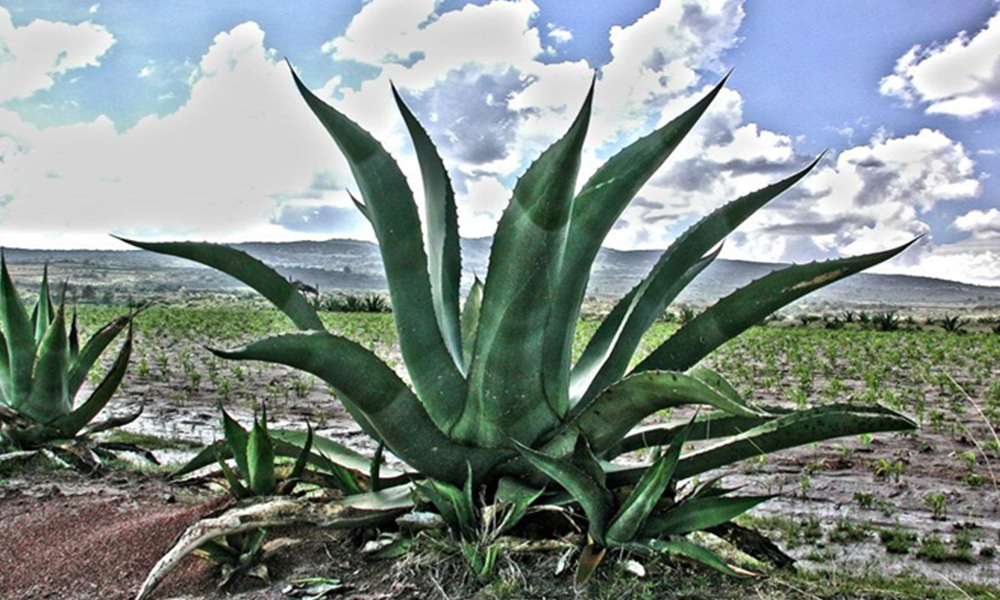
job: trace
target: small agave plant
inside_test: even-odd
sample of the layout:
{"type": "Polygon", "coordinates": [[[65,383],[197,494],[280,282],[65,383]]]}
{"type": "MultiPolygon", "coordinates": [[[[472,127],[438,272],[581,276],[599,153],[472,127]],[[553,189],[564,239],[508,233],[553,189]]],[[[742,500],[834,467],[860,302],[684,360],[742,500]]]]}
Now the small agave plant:
{"type": "MultiPolygon", "coordinates": [[[[342,527],[371,523],[381,509],[393,517],[417,501],[435,506],[464,539],[491,508],[509,506],[507,528],[533,504],[564,504],[587,530],[576,582],[583,583],[609,548],[676,553],[733,574],[740,573],[685,534],[723,524],[769,497],[736,495],[716,483],[692,485],[693,478],[755,456],[841,436],[914,429],[912,420],[880,406],[827,405],[793,412],[753,406],[718,374],[698,364],[711,352],[782,307],[812,291],[895,256],[907,246],[878,253],[780,269],[728,295],[692,319],[637,364],[632,361],[644,333],[679,293],[717,257],[723,239],[757,210],[805,176],[816,162],[790,177],[720,207],[682,234],[664,253],[646,277],[615,305],[574,363],[571,350],[591,267],[604,239],[635,194],[658,169],[715,98],[723,83],[670,123],[626,147],[600,167],[578,191],[576,179],[591,109],[592,88],[570,129],[522,174],[496,229],[485,283],[475,282],[460,311],[460,253],[455,196],[445,168],[427,133],[393,90],[415,148],[424,182],[425,239],[415,200],[398,165],[369,133],[315,96],[296,78],[300,93],[346,157],[363,198],[354,202],[372,225],[381,249],[401,352],[412,386],[360,344],[326,331],[313,309],[282,277],[257,260],[229,247],[204,243],[129,243],[144,249],[191,259],[233,275],[264,295],[301,329],[217,354],[230,359],[268,361],[307,371],[327,382],[361,428],[411,469],[402,485],[348,497],[325,510],[282,503],[236,508],[232,514],[194,526],[153,570],[138,597],[143,598],[182,557],[207,539],[266,523],[306,520],[342,527]],[[647,416],[683,404],[703,407],[691,422],[639,426],[647,416]],[[646,462],[616,460],[625,453],[645,449],[646,462]]],[[[357,460],[346,448],[339,456],[357,460]]]]}
{"type": "MultiPolygon", "coordinates": [[[[88,435],[126,424],[139,416],[139,412],[97,423],[91,423],[107,404],[120,385],[127,369],[132,349],[131,323],[137,311],[122,316],[107,324],[81,347],[75,312],[67,332],[64,292],[58,308],[52,302],[46,269],[39,290],[37,302],[29,314],[15,288],[4,259],[0,268],[0,438],[24,450],[61,447],[69,449],[88,435]],[[126,339],[110,369],[88,398],[74,407],[74,400],[97,360],[121,332],[128,328],[126,339]]],[[[87,452],[74,454],[88,464],[99,463],[98,457],[115,449],[138,450],[128,444],[85,444],[87,452]]]]}

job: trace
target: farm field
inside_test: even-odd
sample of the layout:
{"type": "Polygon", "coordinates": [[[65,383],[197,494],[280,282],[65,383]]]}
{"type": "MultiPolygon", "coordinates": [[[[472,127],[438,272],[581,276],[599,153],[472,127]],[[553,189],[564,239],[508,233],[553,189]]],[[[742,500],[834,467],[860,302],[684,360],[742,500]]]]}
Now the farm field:
{"type": "MultiPolygon", "coordinates": [[[[888,577],[918,577],[960,597],[1000,582],[1000,450],[995,432],[1000,426],[1000,336],[982,328],[961,334],[945,332],[938,327],[884,332],[863,329],[856,322],[831,331],[818,322],[806,327],[786,322],[753,328],[712,355],[709,362],[748,398],[762,406],[798,408],[838,402],[879,403],[912,417],[922,428],[913,434],[882,434],[835,441],[772,454],[723,473],[727,485],[743,485],[749,492],[777,495],[743,521],[769,535],[808,572],[860,576],[875,572],[888,577]]],[[[304,374],[260,363],[226,361],[211,354],[205,346],[225,348],[292,328],[284,316],[247,299],[150,307],[136,321],[136,346],[129,373],[110,409],[123,414],[142,401],[144,415],[112,438],[149,444],[163,463],[178,465],[199,446],[219,438],[219,404],[244,425],[252,424],[254,411],[265,404],[273,428],[304,429],[309,422],[318,434],[367,451],[363,436],[322,382],[304,374]]],[[[391,314],[321,313],[328,329],[362,343],[398,370],[402,369],[391,314]]],[[[116,307],[80,306],[80,328],[90,332],[126,309],[116,307]]],[[[26,479],[14,472],[0,486],[0,498],[39,485],[37,473],[26,479]]],[[[641,358],[678,327],[673,323],[660,323],[649,331],[637,356],[641,358]]],[[[596,321],[585,320],[579,329],[577,352],[596,327],[596,321]]],[[[657,419],[687,419],[694,413],[680,410],[658,415],[657,419]]],[[[91,374],[96,382],[110,365],[110,360],[91,374]]]]}

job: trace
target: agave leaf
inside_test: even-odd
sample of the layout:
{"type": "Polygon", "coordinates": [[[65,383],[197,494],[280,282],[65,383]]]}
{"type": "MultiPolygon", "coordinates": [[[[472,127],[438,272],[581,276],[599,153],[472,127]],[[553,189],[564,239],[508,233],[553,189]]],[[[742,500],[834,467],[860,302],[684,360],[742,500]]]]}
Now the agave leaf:
{"type": "MultiPolygon", "coordinates": [[[[660,260],[647,277],[617,303],[590,340],[583,353],[571,371],[570,392],[570,404],[587,403],[612,384],[621,379],[643,335],[670,302],[699,274],[716,258],[721,250],[721,245],[716,251],[696,262],[684,271],[678,270],[687,266],[679,261],[660,260]]],[[[672,257],[669,250],[663,255],[668,258],[672,257]]]]}
{"type": "Polygon", "coordinates": [[[292,470],[288,478],[294,480],[300,478],[309,462],[310,453],[312,448],[313,438],[313,429],[307,422],[307,436],[304,444],[295,462],[292,470]]]}
{"type": "Polygon", "coordinates": [[[802,170],[783,180],[728,203],[714,211],[683,233],[663,254],[645,279],[624,299],[615,308],[592,339],[572,371],[571,390],[571,402],[587,402],[623,376],[643,336],[668,305],[721,251],[721,246],[707,256],[703,256],[759,209],[796,183],[812,170],[820,159],[818,158],[802,170]]]}
{"type": "MultiPolygon", "coordinates": [[[[313,434],[312,455],[321,455],[333,463],[352,471],[359,473],[366,474],[372,470],[372,460],[365,456],[333,440],[313,434]]],[[[272,437],[298,448],[303,448],[308,435],[301,431],[277,430],[269,430],[272,437]]],[[[406,477],[403,473],[383,465],[380,470],[380,475],[383,480],[391,483],[406,477]]]]}
{"type": "Polygon", "coordinates": [[[34,328],[35,344],[40,344],[55,315],[54,307],[51,300],[47,274],[48,268],[47,263],[43,268],[43,276],[39,291],[39,295],[31,317],[31,322],[34,328]]]}
{"type": "Polygon", "coordinates": [[[634,373],[655,369],[687,370],[711,352],[778,309],[810,292],[889,259],[900,253],[917,240],[915,240],[890,250],[847,258],[792,266],[772,272],[725,297],[684,326],[655,350],[634,369],[634,373]]]}
{"type": "Polygon", "coordinates": [[[493,242],[485,285],[474,354],[469,373],[469,398],[461,419],[452,433],[454,437],[488,446],[499,446],[508,437],[529,444],[555,425],[568,408],[567,398],[548,395],[543,379],[543,357],[546,327],[557,289],[576,179],[590,115],[593,93],[592,85],[583,106],[566,135],[546,150],[527,170],[515,186],[513,198],[500,219],[493,242]]]}
{"type": "Polygon", "coordinates": [[[0,405],[9,406],[13,403],[13,383],[12,374],[10,368],[10,358],[5,336],[0,331],[0,405]]]}
{"type": "Polygon", "coordinates": [[[435,506],[441,516],[453,531],[458,532],[463,538],[468,539],[474,537],[476,528],[475,509],[472,496],[472,478],[470,472],[466,482],[461,489],[448,483],[431,479],[415,483],[415,489],[435,506]]]}
{"type": "Polygon", "coordinates": [[[260,420],[256,419],[247,441],[247,478],[254,495],[261,496],[272,494],[276,488],[275,465],[275,456],[273,446],[267,428],[266,409],[262,409],[262,414],[260,420]]]}
{"type": "Polygon", "coordinates": [[[607,536],[610,542],[621,544],[632,541],[650,516],[666,490],[675,472],[683,446],[686,442],[690,423],[673,441],[665,454],[656,460],[651,467],[642,477],[612,521],[607,536]]]}
{"type": "MultiPolygon", "coordinates": [[[[719,443],[692,453],[683,458],[678,466],[677,479],[685,479],[753,457],[785,449],[839,437],[879,432],[912,430],[917,428],[916,423],[901,414],[879,406],[858,406],[847,404],[833,404],[788,413],[719,443]]],[[[609,473],[609,480],[615,486],[627,484],[638,480],[646,466],[639,465],[615,469],[609,473]]]]}
{"type": "Polygon", "coordinates": [[[552,315],[549,321],[544,355],[546,390],[548,396],[562,398],[568,395],[567,384],[574,333],[593,263],[608,233],[635,195],[665,161],[698,120],[720,91],[725,82],[725,77],[714,89],[695,105],[666,125],[626,147],[604,163],[584,185],[574,200],[558,286],[552,305],[552,315]]]}
{"type": "Polygon", "coordinates": [[[419,218],[413,196],[397,163],[369,133],[315,96],[292,71],[295,82],[304,100],[332,137],[347,160],[361,193],[380,247],[402,354],[418,396],[434,424],[443,431],[449,431],[461,414],[467,393],[467,385],[455,357],[451,353],[440,328],[432,326],[437,320],[419,218]]]}
{"type": "Polygon", "coordinates": [[[574,591],[578,593],[584,588],[602,561],[606,554],[607,548],[601,545],[589,542],[582,550],[574,577],[574,591]]]}
{"type": "Polygon", "coordinates": [[[4,335],[8,352],[11,378],[11,394],[7,397],[10,408],[18,409],[23,402],[27,400],[32,390],[32,375],[34,367],[36,346],[33,332],[28,315],[10,277],[4,257],[0,256],[0,331],[4,335]]]}
{"type": "Polygon", "coordinates": [[[65,329],[64,309],[60,307],[55,318],[47,330],[38,348],[38,356],[31,393],[28,399],[18,408],[19,412],[40,424],[48,424],[61,417],[70,413],[72,409],[72,400],[69,394],[67,377],[69,360],[68,341],[65,329]]]}
{"type": "MultiPolygon", "coordinates": [[[[737,435],[761,425],[775,418],[772,414],[753,416],[734,415],[721,411],[714,411],[698,415],[690,425],[689,441],[701,441],[737,435]]],[[[634,428],[622,441],[603,454],[605,458],[611,459],[622,454],[645,448],[669,445],[678,434],[689,425],[671,425],[657,424],[634,428]]]]}
{"type": "Polygon", "coordinates": [[[373,430],[396,456],[428,477],[459,484],[464,480],[466,461],[470,462],[477,477],[482,476],[500,461],[510,457],[509,452],[463,446],[451,440],[434,426],[423,406],[393,371],[372,353],[353,341],[325,332],[287,334],[268,338],[234,351],[212,351],[220,357],[244,360],[259,360],[287,365],[313,374],[329,384],[355,419],[373,430]]]}
{"type": "Polygon", "coordinates": [[[219,446],[215,446],[216,450],[216,461],[220,468],[232,494],[235,498],[240,499],[251,497],[253,494],[243,483],[240,478],[229,466],[226,462],[226,458],[219,449],[219,446]]]}
{"type": "Polygon", "coordinates": [[[371,224],[372,220],[367,207],[359,200],[352,194],[348,191],[347,193],[355,206],[365,219],[371,224]]]}
{"type": "Polygon", "coordinates": [[[499,535],[516,526],[526,514],[528,509],[543,493],[544,489],[534,487],[517,478],[511,477],[501,477],[498,482],[495,498],[497,503],[506,504],[510,506],[497,528],[499,535]]]}
{"type": "Polygon", "coordinates": [[[756,577],[754,573],[745,570],[728,564],[712,551],[702,546],[685,539],[676,539],[672,540],[651,540],[642,544],[652,549],[677,555],[687,558],[733,577],[756,577]]]}
{"type": "Polygon", "coordinates": [[[111,343],[131,322],[137,312],[137,310],[129,314],[121,316],[110,322],[90,338],[77,355],[70,365],[69,382],[70,395],[75,397],[86,380],[89,372],[102,354],[111,343]]]}
{"type": "Polygon", "coordinates": [[[420,166],[424,186],[425,220],[428,255],[428,264],[434,308],[445,343],[458,365],[462,366],[462,342],[459,318],[459,289],[461,274],[461,262],[456,203],[448,174],[434,145],[426,132],[409,109],[393,85],[392,90],[395,100],[410,134],[420,166]]]}
{"type": "Polygon", "coordinates": [[[131,325],[126,338],[111,368],[91,394],[88,399],[71,412],[55,420],[51,425],[67,437],[73,437],[91,422],[107,404],[119,387],[127,371],[133,344],[133,335],[131,325]]]}
{"type": "Polygon", "coordinates": [[[462,342],[463,354],[463,371],[467,372],[471,364],[478,327],[483,294],[483,285],[477,276],[467,296],[461,315],[462,342]]]}
{"type": "Polygon", "coordinates": [[[696,531],[702,531],[726,523],[756,506],[774,497],[770,495],[760,496],[726,497],[707,497],[691,499],[661,515],[654,516],[648,520],[642,530],[642,536],[655,538],[684,534],[696,531]]]}
{"type": "Polygon", "coordinates": [[[220,406],[222,413],[225,444],[228,450],[228,455],[234,459],[242,476],[249,480],[248,448],[250,433],[245,429],[236,421],[220,406]]]}
{"type": "Polygon", "coordinates": [[[226,273],[254,289],[290,318],[300,330],[324,330],[323,324],[308,301],[283,277],[259,260],[240,250],[219,244],[199,242],[166,242],[160,243],[144,242],[113,236],[122,241],[148,251],[180,257],[200,263],[226,273]]]}
{"type": "Polygon", "coordinates": [[[758,416],[759,413],[743,405],[734,402],[699,380],[686,374],[666,371],[654,371],[628,376],[585,405],[578,405],[579,410],[562,435],[555,438],[549,445],[554,449],[565,443],[565,435],[576,429],[588,439],[595,453],[601,455],[614,446],[641,420],[657,411],[682,405],[697,404],[711,406],[731,414],[749,417],[758,416]]]}
{"type": "Polygon", "coordinates": [[[702,381],[720,393],[734,402],[746,406],[747,402],[732,385],[729,381],[724,378],[721,374],[707,367],[700,365],[688,370],[689,375],[702,381]]]}
{"type": "Polygon", "coordinates": [[[531,449],[515,441],[514,443],[520,455],[539,471],[563,487],[582,507],[587,517],[590,536],[600,545],[604,546],[604,536],[608,520],[614,507],[614,497],[603,481],[579,466],[563,459],[559,459],[531,449]]]}

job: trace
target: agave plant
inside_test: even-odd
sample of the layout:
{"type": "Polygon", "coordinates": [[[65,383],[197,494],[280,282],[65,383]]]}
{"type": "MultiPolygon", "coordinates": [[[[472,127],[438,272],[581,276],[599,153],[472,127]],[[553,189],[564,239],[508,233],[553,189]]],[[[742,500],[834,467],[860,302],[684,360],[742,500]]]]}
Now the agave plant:
{"type": "MultiPolygon", "coordinates": [[[[435,146],[394,88],[392,92],[414,144],[424,183],[426,240],[412,193],[398,165],[369,133],[315,96],[296,78],[298,90],[347,159],[362,197],[354,203],[372,225],[381,250],[402,356],[412,387],[372,353],[352,341],[326,331],[310,305],[279,275],[257,260],[229,247],[204,243],[152,243],[125,240],[137,247],[194,260],[235,276],[265,296],[297,325],[301,332],[270,337],[235,350],[215,351],[223,358],[281,363],[313,374],[327,382],[361,428],[411,469],[410,476],[420,487],[457,528],[469,528],[468,504],[568,502],[588,531],[577,579],[584,580],[608,547],[676,552],[735,574],[722,560],[683,536],[725,522],[767,498],[734,496],[716,485],[679,488],[678,483],[756,455],[846,435],[914,428],[912,420],[882,407],[838,404],[792,412],[753,407],[718,374],[698,364],[712,351],[783,306],[812,291],[895,256],[907,246],[869,255],[786,267],[741,288],[694,317],[645,358],[633,361],[642,336],[672,301],[718,255],[723,239],[758,209],[803,178],[817,161],[794,175],[722,206],[683,233],[663,254],[647,276],[617,303],[574,363],[571,350],[592,264],[604,239],[632,198],[668,157],[718,94],[724,81],[682,115],[611,157],[577,192],[576,178],[590,115],[593,87],[568,132],[548,149],[522,174],[496,229],[485,283],[476,282],[460,310],[461,265],[455,195],[435,146]],[[683,405],[706,407],[692,423],[636,427],[656,411],[683,405]],[[651,462],[614,462],[623,453],[645,449],[651,462]],[[685,442],[707,441],[696,450],[685,452],[685,442]]],[[[241,507],[224,520],[205,522],[192,529],[151,573],[139,597],[144,597],[185,551],[211,536],[269,521],[301,519],[288,502],[266,508],[241,507]]],[[[319,519],[313,506],[309,517],[330,524],[359,523],[383,506],[397,509],[411,502],[413,483],[346,500],[319,519]]]]}
{"type": "MultiPolygon", "coordinates": [[[[58,308],[52,303],[46,267],[35,304],[30,316],[15,288],[4,259],[0,263],[0,436],[19,448],[28,449],[50,446],[61,441],[73,441],[83,436],[126,424],[139,416],[138,412],[92,424],[93,420],[107,404],[120,385],[127,369],[132,347],[132,320],[138,311],[124,315],[107,324],[81,347],[75,311],[67,332],[64,290],[58,308]],[[120,333],[127,328],[128,333],[113,365],[88,398],[74,407],[74,400],[97,360],[120,333]]],[[[99,453],[125,446],[121,444],[96,444],[91,447],[99,453]]]]}

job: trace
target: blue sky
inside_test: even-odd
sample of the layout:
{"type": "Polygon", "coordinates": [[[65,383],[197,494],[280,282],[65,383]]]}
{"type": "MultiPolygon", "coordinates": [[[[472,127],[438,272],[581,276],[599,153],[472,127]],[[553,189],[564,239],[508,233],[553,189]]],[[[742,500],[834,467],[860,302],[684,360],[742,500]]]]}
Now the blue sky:
{"type": "Polygon", "coordinates": [[[872,251],[926,234],[920,243],[884,269],[1000,285],[1000,8],[993,0],[922,0],[841,0],[835,3],[770,0],[559,1],[537,0],[442,0],[142,2],[109,0],[93,4],[52,0],[0,1],[0,244],[25,247],[119,247],[107,232],[157,239],[266,240],[343,237],[372,239],[365,222],[354,213],[345,190],[354,189],[348,169],[294,91],[283,59],[287,57],[312,89],[367,127],[398,159],[418,190],[416,164],[387,87],[394,80],[440,147],[458,191],[463,236],[490,235],[519,172],[568,126],[596,69],[598,93],[583,171],[591,171],[618,148],[685,109],[732,67],[735,73],[705,118],[625,213],[607,242],[617,248],[661,248],[706,211],[796,170],[825,149],[828,155],[809,178],[740,228],[725,247],[723,257],[776,261],[802,261],[872,251]]]}

